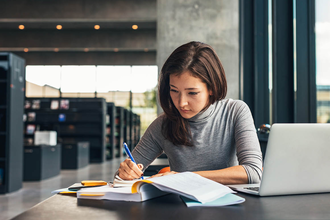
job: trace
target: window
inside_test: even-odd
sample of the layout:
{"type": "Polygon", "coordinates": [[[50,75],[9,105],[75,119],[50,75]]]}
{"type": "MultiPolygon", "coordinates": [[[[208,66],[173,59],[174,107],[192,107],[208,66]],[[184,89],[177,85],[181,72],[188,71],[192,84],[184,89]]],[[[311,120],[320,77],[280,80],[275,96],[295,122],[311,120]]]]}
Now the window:
{"type": "Polygon", "coordinates": [[[158,82],[158,70],[157,66],[27,66],[26,71],[26,82],[27,80],[26,93],[26,97],[61,97],[93,97],[102,97],[108,102],[113,102],[117,106],[121,106],[126,108],[130,108],[130,99],[132,96],[132,110],[141,116],[141,135],[153,120],[157,117],[156,100],[155,96],[156,94],[155,89],[158,82]]]}
{"type": "Polygon", "coordinates": [[[328,9],[330,8],[330,1],[326,0],[315,0],[315,17],[316,51],[316,72],[317,94],[317,123],[330,123],[330,72],[329,67],[330,55],[329,50],[330,52],[330,14],[328,9]]]}

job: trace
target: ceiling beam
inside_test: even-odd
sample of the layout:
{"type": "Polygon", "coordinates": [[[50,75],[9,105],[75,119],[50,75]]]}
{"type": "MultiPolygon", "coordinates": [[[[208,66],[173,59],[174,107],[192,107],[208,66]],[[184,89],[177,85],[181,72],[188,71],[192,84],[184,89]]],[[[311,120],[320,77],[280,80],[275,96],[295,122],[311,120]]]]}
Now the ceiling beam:
{"type": "Polygon", "coordinates": [[[29,47],[38,48],[73,48],[71,49],[80,48],[120,48],[124,49],[127,48],[138,50],[143,50],[147,48],[153,49],[156,48],[156,30],[111,30],[89,30],[91,31],[83,30],[54,30],[50,31],[42,30],[16,30],[14,31],[0,31],[0,48],[6,47],[7,48],[31,48],[29,47]]]}
{"type": "Polygon", "coordinates": [[[156,65],[156,52],[152,51],[153,52],[91,52],[56,52],[58,53],[50,52],[15,52],[15,54],[25,59],[27,65],[156,65]]]}

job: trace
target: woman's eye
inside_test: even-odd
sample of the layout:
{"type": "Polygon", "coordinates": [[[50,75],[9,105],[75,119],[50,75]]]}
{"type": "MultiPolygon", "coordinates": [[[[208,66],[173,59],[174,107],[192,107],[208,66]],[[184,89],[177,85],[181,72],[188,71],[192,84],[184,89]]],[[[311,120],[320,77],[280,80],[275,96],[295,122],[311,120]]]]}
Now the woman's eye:
{"type": "Polygon", "coordinates": [[[189,92],[190,95],[197,95],[199,93],[197,92],[189,92]]]}
{"type": "Polygon", "coordinates": [[[171,89],[170,91],[173,92],[177,93],[179,91],[171,89]]]}

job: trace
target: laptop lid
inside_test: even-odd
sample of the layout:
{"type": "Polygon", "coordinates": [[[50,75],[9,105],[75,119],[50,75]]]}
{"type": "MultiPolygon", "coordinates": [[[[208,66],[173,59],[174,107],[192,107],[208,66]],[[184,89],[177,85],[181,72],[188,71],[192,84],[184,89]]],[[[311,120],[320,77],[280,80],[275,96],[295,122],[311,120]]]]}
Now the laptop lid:
{"type": "Polygon", "coordinates": [[[260,185],[259,196],[298,194],[330,192],[330,175],[327,174],[330,169],[330,124],[273,124],[269,136],[264,163],[263,177],[260,185]]]}

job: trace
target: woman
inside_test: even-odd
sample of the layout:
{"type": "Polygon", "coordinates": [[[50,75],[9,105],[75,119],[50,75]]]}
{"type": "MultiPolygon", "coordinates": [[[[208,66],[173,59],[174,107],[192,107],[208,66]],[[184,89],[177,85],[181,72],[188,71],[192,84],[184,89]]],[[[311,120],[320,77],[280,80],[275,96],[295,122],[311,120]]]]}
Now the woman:
{"type": "Polygon", "coordinates": [[[160,73],[159,88],[159,101],[165,113],[152,122],[132,153],[134,158],[138,165],[127,159],[121,163],[118,172],[119,177],[126,180],[140,178],[143,174],[143,167],[147,167],[152,161],[164,152],[168,156],[171,171],[161,175],[173,174],[177,172],[191,171],[222,184],[233,184],[256,183],[260,181],[262,173],[262,157],[252,116],[248,107],[244,102],[238,100],[226,99],[227,87],[225,73],[221,63],[215,52],[209,45],[198,42],[191,42],[181,46],[174,51],[166,61],[160,73]]]}

